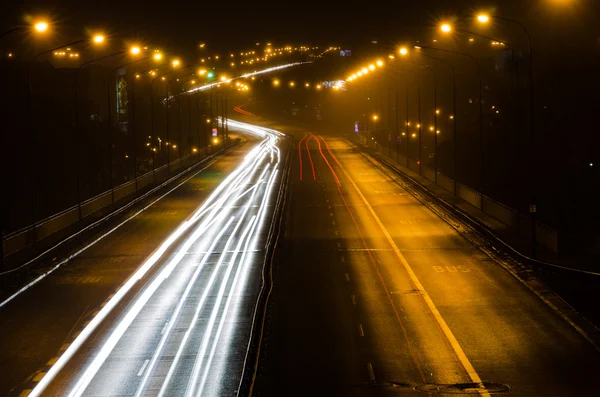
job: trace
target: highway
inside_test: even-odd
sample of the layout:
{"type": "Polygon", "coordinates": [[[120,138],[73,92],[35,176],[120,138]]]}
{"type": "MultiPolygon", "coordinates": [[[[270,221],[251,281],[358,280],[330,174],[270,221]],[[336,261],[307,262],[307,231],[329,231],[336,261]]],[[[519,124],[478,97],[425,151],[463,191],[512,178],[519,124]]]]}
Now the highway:
{"type": "MultiPolygon", "coordinates": [[[[281,181],[282,134],[231,120],[230,127],[247,141],[231,155],[219,158],[206,170],[196,175],[164,199],[157,212],[150,208],[135,229],[117,231],[123,241],[110,235],[8,304],[0,313],[6,320],[21,309],[21,318],[3,322],[5,358],[19,357],[21,352],[17,348],[26,341],[10,345],[27,326],[22,324],[38,314],[49,326],[45,313],[29,312],[29,319],[24,315],[27,309],[37,305],[38,311],[46,308],[62,321],[68,321],[69,316],[56,313],[77,311],[79,298],[86,300],[86,292],[94,289],[93,283],[79,283],[70,288],[57,289],[57,283],[73,277],[73,271],[87,265],[100,271],[83,277],[107,278],[111,271],[116,274],[125,249],[134,259],[123,272],[120,285],[83,321],[69,323],[74,339],[63,345],[55,356],[45,357],[49,364],[47,370],[36,374],[32,390],[26,389],[30,396],[46,395],[59,396],[108,395],[209,396],[231,395],[238,388],[257,298],[261,287],[264,247],[273,209],[273,199],[281,181]],[[141,245],[157,224],[161,226],[163,241],[157,240],[146,257],[139,255],[141,245]],[[190,210],[180,224],[161,221],[168,207],[190,210]],[[209,195],[203,192],[203,186],[210,188],[209,195]]],[[[11,394],[19,395],[18,378],[11,378],[11,394]]],[[[51,329],[37,329],[38,347],[47,354],[39,342],[40,335],[52,333],[51,329]]],[[[35,350],[36,343],[30,340],[32,355],[44,356],[35,350]]],[[[57,332],[60,339],[69,337],[57,332]]]]}
{"type": "Polygon", "coordinates": [[[275,270],[275,286],[268,306],[257,376],[252,386],[252,395],[261,396],[365,396],[477,394],[487,396],[497,393],[515,396],[598,396],[597,372],[600,367],[600,354],[581,334],[498,262],[480,250],[471,242],[459,223],[442,218],[403,187],[398,177],[364,155],[344,138],[314,135],[307,131],[296,133],[291,182],[291,199],[282,261],[275,270]]]}

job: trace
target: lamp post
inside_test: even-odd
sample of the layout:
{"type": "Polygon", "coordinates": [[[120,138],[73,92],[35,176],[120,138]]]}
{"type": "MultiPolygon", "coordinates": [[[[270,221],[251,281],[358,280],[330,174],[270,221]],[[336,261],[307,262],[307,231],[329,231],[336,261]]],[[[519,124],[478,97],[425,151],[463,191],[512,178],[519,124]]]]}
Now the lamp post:
{"type": "Polygon", "coordinates": [[[25,29],[30,28],[36,33],[39,34],[43,34],[47,32],[49,25],[45,20],[39,20],[34,23],[28,26],[20,26],[12,28],[0,34],[0,39],[15,32],[27,30],[25,29]]]}
{"type": "Polygon", "coordinates": [[[424,46],[420,45],[421,46],[415,46],[416,49],[425,49],[458,55],[469,58],[474,61],[477,67],[478,76],[479,102],[479,124],[480,146],[480,193],[483,201],[484,189],[484,175],[483,132],[483,113],[482,98],[483,90],[482,79],[481,66],[478,59],[470,54],[444,49],[433,47],[424,46]]]}
{"type": "MultiPolygon", "coordinates": [[[[112,121],[111,98],[111,93],[110,84],[111,80],[110,77],[113,73],[122,68],[148,60],[151,57],[144,57],[144,58],[123,64],[109,71],[107,75],[107,100],[108,106],[107,110],[108,114],[108,129],[109,151],[109,180],[111,191],[111,200],[114,204],[114,186],[113,182],[112,155],[112,121]]],[[[136,175],[136,162],[135,137],[134,138],[133,159],[134,179],[136,175]]],[[[135,46],[130,49],[130,53],[137,56],[140,52],[140,48],[135,46]]],[[[137,180],[136,182],[136,192],[137,190],[137,180]]]]}
{"type": "MultiPolygon", "coordinates": [[[[157,76],[152,80],[150,90],[150,94],[151,106],[150,110],[151,116],[151,136],[155,136],[154,130],[155,132],[154,101],[153,88],[154,82],[158,79],[165,80],[165,76],[175,72],[175,70],[170,71],[157,76]]],[[[166,128],[167,144],[169,140],[168,119],[168,83],[167,85],[166,103],[167,109],[166,117],[167,123],[166,128]]],[[[167,149],[167,157],[169,173],[170,173],[170,153],[167,149]]],[[[186,65],[183,69],[189,68],[190,65],[186,65]]],[[[156,180],[156,177],[154,173],[154,180],[156,180]]]]}
{"type": "MultiPolygon", "coordinates": [[[[137,165],[136,161],[137,157],[136,138],[136,129],[135,116],[134,105],[132,105],[132,110],[131,119],[132,117],[131,130],[133,139],[134,155],[134,178],[137,192],[137,165]]],[[[132,81],[132,103],[135,104],[135,84],[136,80],[146,73],[152,71],[156,70],[164,66],[168,65],[168,63],[164,63],[154,67],[144,70],[135,74],[134,78],[132,81]]],[[[153,150],[152,155],[153,181],[155,181],[155,167],[154,163],[155,159],[154,151],[153,150]]],[[[157,61],[162,59],[162,53],[156,53],[151,57],[157,61]]],[[[151,103],[151,118],[152,116],[152,85],[150,89],[151,103]]],[[[151,136],[154,136],[152,131],[151,136]]]]}
{"type": "MultiPolygon", "coordinates": [[[[33,63],[41,56],[66,47],[73,46],[88,41],[88,39],[81,39],[47,50],[41,52],[35,55],[28,64],[27,73],[27,108],[29,128],[30,151],[31,160],[30,165],[31,191],[31,209],[32,221],[33,241],[37,241],[35,203],[36,199],[35,178],[36,174],[35,172],[37,164],[36,157],[34,139],[33,111],[32,90],[32,79],[33,63]]],[[[39,30],[36,23],[36,28],[39,32],[42,27],[44,32],[47,28],[47,25],[44,21],[39,30]]],[[[11,30],[10,32],[17,30],[11,30]]]]}
{"type": "MultiPolygon", "coordinates": [[[[76,75],[75,103],[75,125],[76,133],[80,135],[80,114],[79,107],[80,103],[79,88],[79,84],[80,72],[83,67],[93,63],[99,61],[116,56],[121,55],[126,52],[126,50],[122,50],[117,52],[98,58],[93,59],[84,63],[80,64],[77,70],[76,75]]],[[[83,218],[82,217],[81,201],[80,194],[81,196],[80,188],[81,182],[80,184],[81,177],[80,154],[78,151],[77,156],[77,187],[78,207],[79,219],[83,218]]],[[[77,140],[80,142],[80,139],[77,140]]]]}
{"type": "Polygon", "coordinates": [[[481,24],[486,24],[491,20],[496,20],[510,23],[518,26],[527,36],[528,51],[530,56],[529,63],[530,97],[530,116],[529,141],[530,149],[529,164],[530,198],[531,229],[531,245],[532,257],[536,260],[537,226],[536,228],[537,216],[537,191],[536,174],[537,154],[535,142],[535,88],[533,62],[533,53],[531,35],[525,25],[516,20],[503,17],[494,16],[490,16],[486,14],[479,14],[476,19],[481,24]]]}
{"type": "MultiPolygon", "coordinates": [[[[456,78],[455,69],[452,63],[440,58],[425,54],[421,51],[420,55],[424,56],[431,59],[436,60],[450,67],[452,72],[453,100],[452,121],[453,119],[453,171],[455,183],[456,183],[456,146],[457,144],[456,135],[456,78]]],[[[438,164],[437,155],[437,148],[438,144],[437,131],[437,108],[436,106],[435,129],[435,163],[436,183],[437,181],[438,164]]]]}

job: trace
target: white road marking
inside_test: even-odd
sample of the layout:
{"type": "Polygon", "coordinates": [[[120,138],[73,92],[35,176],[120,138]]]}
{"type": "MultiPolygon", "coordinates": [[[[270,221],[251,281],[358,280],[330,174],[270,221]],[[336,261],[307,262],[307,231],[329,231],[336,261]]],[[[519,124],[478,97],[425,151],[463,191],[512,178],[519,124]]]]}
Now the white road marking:
{"type": "Polygon", "coordinates": [[[342,256],[340,259],[343,264],[345,262],[345,258],[342,256]]]}
{"type": "Polygon", "coordinates": [[[169,324],[168,320],[166,323],[165,321],[165,324],[162,330],[161,331],[161,335],[163,335],[169,324]]]}
{"type": "Polygon", "coordinates": [[[350,281],[350,278],[348,273],[345,273],[345,275],[346,281],[350,281]]]}
{"type": "Polygon", "coordinates": [[[360,324],[358,325],[359,329],[359,335],[362,337],[364,337],[365,333],[364,335],[364,330],[362,326],[362,324],[360,324]]]}
{"type": "Polygon", "coordinates": [[[351,296],[352,304],[355,305],[356,305],[356,298],[354,294],[351,296]]]}
{"type": "MultiPolygon", "coordinates": [[[[424,300],[443,332],[469,376],[474,383],[483,383],[475,369],[468,359],[462,348],[454,335],[436,307],[430,296],[426,292],[423,286],[395,243],[387,230],[367,200],[353,180],[342,166],[343,172],[351,183],[361,199],[380,228],[389,244],[393,249],[395,254],[403,266],[416,288],[421,294],[424,300]]],[[[479,396],[490,397],[489,393],[482,391],[479,396]]]]}
{"type": "Polygon", "coordinates": [[[138,377],[142,375],[148,364],[150,360],[148,359],[147,358],[141,368],[137,374],[138,377]]]}
{"type": "Polygon", "coordinates": [[[375,379],[375,377],[372,365],[371,363],[367,363],[367,368],[369,373],[369,377],[371,381],[374,381],[375,379]]]}

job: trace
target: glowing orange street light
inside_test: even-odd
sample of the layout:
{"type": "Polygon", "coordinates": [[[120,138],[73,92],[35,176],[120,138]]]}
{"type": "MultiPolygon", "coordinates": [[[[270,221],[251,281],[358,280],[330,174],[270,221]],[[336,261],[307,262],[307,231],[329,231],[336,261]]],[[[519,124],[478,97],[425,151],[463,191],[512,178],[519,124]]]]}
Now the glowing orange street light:
{"type": "Polygon", "coordinates": [[[488,23],[490,18],[489,17],[487,14],[481,14],[477,15],[477,21],[480,23],[484,23],[482,24],[488,23]]]}
{"type": "Polygon", "coordinates": [[[447,33],[451,32],[452,28],[450,24],[446,23],[442,24],[440,28],[441,28],[442,32],[447,33]]]}
{"type": "Polygon", "coordinates": [[[139,46],[133,46],[132,48],[131,46],[130,52],[132,55],[136,55],[140,54],[141,50],[139,46]]]}
{"type": "Polygon", "coordinates": [[[49,26],[47,22],[43,21],[39,21],[34,24],[34,28],[37,32],[42,33],[46,32],[47,31],[49,26]]]}

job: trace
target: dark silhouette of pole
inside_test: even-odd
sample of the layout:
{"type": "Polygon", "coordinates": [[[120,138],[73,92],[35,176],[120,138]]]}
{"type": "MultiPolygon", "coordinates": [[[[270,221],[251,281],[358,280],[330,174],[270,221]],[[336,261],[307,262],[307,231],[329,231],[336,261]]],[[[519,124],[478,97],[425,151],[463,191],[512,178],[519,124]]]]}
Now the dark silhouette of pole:
{"type": "Polygon", "coordinates": [[[469,58],[474,61],[477,67],[479,84],[479,124],[480,146],[480,192],[483,203],[484,189],[484,156],[483,125],[483,115],[482,98],[483,92],[481,66],[478,59],[470,54],[444,49],[432,47],[422,46],[415,46],[415,48],[420,49],[426,49],[430,50],[437,51],[459,55],[469,58]]]}
{"type": "MultiPolygon", "coordinates": [[[[32,223],[33,241],[37,241],[35,204],[36,198],[35,177],[36,175],[35,170],[37,166],[34,137],[33,112],[32,89],[32,75],[33,63],[41,56],[66,47],[75,45],[87,41],[86,39],[82,39],[41,52],[35,55],[30,61],[28,65],[27,81],[28,85],[27,98],[27,106],[29,129],[28,127],[30,144],[30,165],[31,191],[31,209],[32,223]]],[[[14,29],[5,34],[15,31],[20,29],[14,29]]]]}
{"type": "MultiPolygon", "coordinates": [[[[452,112],[453,130],[453,175],[456,184],[456,160],[457,162],[456,151],[457,144],[456,137],[456,78],[455,69],[452,63],[440,58],[425,54],[422,51],[420,55],[436,60],[450,67],[452,72],[453,98],[453,108],[452,112]]],[[[438,163],[437,160],[437,148],[438,144],[437,139],[437,107],[435,118],[436,123],[435,128],[435,155],[436,159],[435,163],[436,181],[437,182],[438,163]]]]}
{"type": "MultiPolygon", "coordinates": [[[[129,62],[121,65],[109,71],[107,75],[107,88],[108,110],[108,128],[109,150],[109,179],[111,191],[111,200],[114,204],[114,190],[113,175],[112,160],[113,156],[112,149],[112,120],[111,97],[111,75],[120,69],[135,64],[145,61],[152,57],[145,57],[138,60],[129,62]]],[[[136,152],[135,145],[133,149],[134,173],[134,178],[136,174],[136,152]]],[[[133,97],[135,92],[132,92],[132,105],[134,102],[133,97]]],[[[135,86],[133,82],[132,89],[133,91],[135,86]]],[[[136,192],[137,190],[137,179],[136,181],[136,192]]],[[[135,144],[135,136],[134,138],[134,146],[135,144]]]]}
{"type": "Polygon", "coordinates": [[[531,232],[532,237],[531,242],[532,257],[536,260],[537,254],[537,230],[536,226],[537,220],[537,186],[536,175],[537,153],[535,142],[535,88],[533,62],[533,53],[531,36],[528,30],[523,24],[516,20],[492,15],[492,19],[508,22],[518,26],[526,33],[528,44],[528,49],[530,56],[529,69],[530,91],[530,119],[529,142],[530,147],[529,166],[529,174],[531,195],[530,210],[532,227],[531,232]]]}
{"type": "MultiPolygon", "coordinates": [[[[85,66],[103,60],[116,56],[121,55],[126,52],[126,50],[122,50],[117,52],[98,58],[80,64],[76,72],[75,102],[75,130],[78,135],[81,133],[80,128],[80,111],[79,109],[80,105],[79,84],[81,69],[85,66]]],[[[79,136],[77,140],[79,148],[77,155],[77,189],[78,211],[79,219],[82,219],[81,198],[80,186],[81,174],[80,158],[81,154],[81,141],[79,136]]]]}

